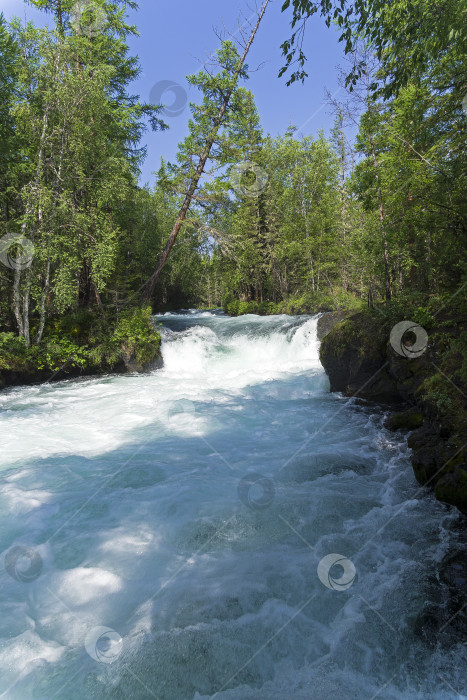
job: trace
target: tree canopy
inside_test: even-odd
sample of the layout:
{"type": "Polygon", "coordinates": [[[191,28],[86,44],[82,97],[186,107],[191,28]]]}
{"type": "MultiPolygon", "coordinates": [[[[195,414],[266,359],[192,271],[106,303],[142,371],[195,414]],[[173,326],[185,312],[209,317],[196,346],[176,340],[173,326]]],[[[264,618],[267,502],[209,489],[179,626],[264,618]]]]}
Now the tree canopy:
{"type": "Polygon", "coordinates": [[[40,344],[50,338],[57,319],[86,310],[105,320],[138,305],[162,255],[165,261],[147,295],[153,309],[194,305],[223,306],[234,313],[247,309],[263,312],[332,309],[408,295],[444,295],[453,293],[465,282],[466,268],[462,254],[467,226],[465,148],[467,120],[462,104],[467,87],[464,24],[465,2],[325,0],[289,0],[283,6],[284,12],[292,12],[292,38],[283,44],[290,81],[305,79],[304,33],[306,23],[316,13],[337,27],[348,54],[350,68],[344,71],[345,99],[332,105],[336,119],[331,133],[302,137],[293,126],[277,136],[264,133],[254,94],[247,89],[248,69],[242,49],[225,40],[218,51],[216,70],[206,67],[186,79],[201,97],[191,104],[191,118],[174,163],[159,162],[154,189],[138,185],[139,169],[145,156],[144,130],[166,130],[160,106],[147,104],[131,93],[131,84],[140,72],[138,58],[129,54],[128,37],[137,30],[126,22],[126,7],[137,7],[126,0],[77,4],[68,0],[30,0],[34,5],[54,15],[55,28],[43,29],[0,18],[0,293],[1,332],[17,334],[27,344],[40,344]],[[356,138],[348,139],[348,124],[357,129],[356,138]],[[169,237],[180,219],[176,242],[169,237]],[[189,192],[190,202],[179,220],[189,192]]]}

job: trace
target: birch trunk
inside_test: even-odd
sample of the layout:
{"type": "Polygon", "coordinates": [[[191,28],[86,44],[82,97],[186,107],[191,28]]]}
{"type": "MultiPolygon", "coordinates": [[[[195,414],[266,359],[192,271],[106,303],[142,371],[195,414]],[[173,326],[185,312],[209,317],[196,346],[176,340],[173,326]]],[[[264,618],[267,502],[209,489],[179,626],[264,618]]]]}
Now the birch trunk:
{"type": "MultiPolygon", "coordinates": [[[[14,287],[13,296],[14,311],[18,326],[19,334],[25,338],[27,344],[29,345],[30,341],[29,330],[29,320],[30,280],[30,270],[26,279],[26,284],[23,295],[23,307],[21,312],[20,303],[21,290],[20,290],[21,270],[15,269],[14,287]]],[[[39,186],[43,161],[45,140],[48,123],[48,118],[49,106],[47,106],[44,113],[41,137],[35,179],[32,189],[28,196],[26,208],[21,228],[21,236],[26,237],[28,221],[32,211],[33,201],[39,186]]],[[[33,240],[34,236],[29,236],[33,240]]]]}
{"type": "Polygon", "coordinates": [[[45,308],[50,281],[50,257],[47,261],[46,270],[46,274],[45,281],[41,297],[40,308],[40,320],[39,327],[36,339],[36,344],[40,344],[41,342],[45,324],[45,308]]]}

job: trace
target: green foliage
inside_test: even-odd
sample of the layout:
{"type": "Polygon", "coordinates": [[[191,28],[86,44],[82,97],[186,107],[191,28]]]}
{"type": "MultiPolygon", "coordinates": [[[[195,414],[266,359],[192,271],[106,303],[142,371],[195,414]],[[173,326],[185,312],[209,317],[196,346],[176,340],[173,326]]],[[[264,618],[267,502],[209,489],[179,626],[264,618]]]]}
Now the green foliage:
{"type": "MultiPolygon", "coordinates": [[[[306,22],[318,11],[329,27],[332,23],[340,32],[339,41],[344,42],[345,52],[352,53],[358,41],[364,40],[381,62],[386,84],[383,91],[386,97],[393,96],[412,79],[425,71],[427,66],[441,61],[449,66],[457,87],[461,88],[466,85],[465,60],[467,44],[467,33],[465,29],[465,1],[449,0],[439,3],[428,0],[400,0],[390,3],[385,0],[353,0],[349,2],[342,0],[284,0],[282,11],[292,8],[292,37],[281,44],[286,63],[278,75],[284,74],[293,64],[298,63],[298,68],[291,75],[287,84],[307,78],[305,69],[306,57],[302,49],[306,22]]],[[[346,85],[354,87],[365,68],[364,61],[355,61],[346,79],[346,85]]]]}
{"type": "Polygon", "coordinates": [[[442,305],[440,297],[427,298],[426,295],[420,294],[404,295],[378,306],[378,311],[388,328],[403,320],[410,320],[422,326],[428,331],[435,325],[435,318],[433,315],[442,305]]]}
{"type": "Polygon", "coordinates": [[[436,411],[439,416],[444,416],[452,414],[456,402],[453,399],[453,393],[446,378],[439,373],[435,373],[427,378],[420,387],[419,393],[436,411]]]}
{"type": "MultiPolygon", "coordinates": [[[[148,122],[155,129],[164,129],[157,107],[143,104],[129,90],[140,69],[136,58],[129,55],[127,40],[135,31],[125,20],[126,0],[98,0],[106,19],[95,34],[87,31],[96,17],[85,9],[80,29],[72,20],[73,1],[32,0],[33,4],[54,16],[55,30],[0,21],[0,233],[22,233],[35,245],[31,266],[19,271],[0,266],[0,366],[5,370],[26,366],[54,372],[64,364],[75,371],[104,371],[126,363],[143,367],[158,353],[160,340],[150,321],[150,310],[132,308],[163,249],[205,145],[213,140],[209,172],[196,189],[196,197],[157,284],[152,307],[222,306],[231,314],[315,313],[319,311],[372,307],[365,316],[368,327],[380,340],[397,321],[412,320],[427,329],[434,344],[444,352],[442,369],[462,387],[467,378],[466,333],[455,325],[467,310],[462,288],[467,278],[467,266],[461,255],[467,232],[465,149],[467,120],[461,105],[467,83],[462,3],[448,0],[441,7],[426,0],[400,1],[287,0],[283,6],[292,8],[295,38],[283,45],[288,66],[300,51],[300,22],[317,12],[338,25],[347,49],[353,51],[362,37],[368,41],[366,51],[351,54],[355,70],[350,79],[357,101],[358,133],[353,146],[347,143],[345,128],[353,105],[339,105],[332,134],[300,137],[293,126],[277,138],[264,134],[253,94],[238,83],[249,76],[246,68],[236,77],[239,55],[232,41],[223,42],[217,54],[218,69],[188,76],[189,85],[200,90],[200,102],[192,104],[188,135],[180,145],[176,164],[161,162],[155,189],[137,187],[138,168],[146,152],[138,145],[148,122]],[[231,103],[219,128],[218,109],[231,89],[231,103]],[[237,184],[236,167],[246,161],[251,167],[237,184]],[[372,68],[371,51],[376,50],[377,64],[372,68]],[[262,173],[258,190],[254,172],[262,173]]],[[[434,403],[445,408],[441,394],[434,403]]]]}
{"type": "Polygon", "coordinates": [[[79,346],[69,338],[57,335],[50,335],[40,347],[28,347],[23,338],[19,338],[11,333],[0,333],[0,373],[5,370],[22,373],[26,376],[44,370],[53,373],[66,364],[70,368],[86,368],[88,357],[87,346],[79,346]]]}
{"type": "Polygon", "coordinates": [[[359,311],[363,305],[360,300],[351,295],[340,292],[337,300],[326,294],[312,293],[305,294],[299,297],[292,297],[276,303],[272,302],[242,301],[232,298],[228,296],[224,299],[223,308],[226,313],[232,316],[237,316],[247,314],[267,315],[288,314],[294,315],[307,314],[315,314],[319,312],[330,311],[334,311],[342,309],[359,311]]]}
{"type": "MultiPolygon", "coordinates": [[[[339,295],[352,299],[347,272],[348,262],[343,255],[346,231],[342,232],[341,213],[342,203],[338,193],[338,160],[330,142],[321,133],[316,140],[310,137],[295,138],[295,129],[291,127],[284,136],[275,139],[262,137],[253,101],[245,101],[249,127],[243,126],[243,140],[237,135],[234,141],[239,147],[238,162],[249,162],[262,179],[259,189],[250,189],[245,181],[245,191],[232,190],[232,196],[228,198],[222,188],[224,175],[212,189],[216,194],[216,206],[209,215],[211,229],[221,232],[214,245],[206,268],[208,289],[207,297],[212,299],[213,289],[217,292],[213,301],[216,305],[226,296],[254,306],[240,308],[261,308],[262,304],[274,304],[280,312],[301,313],[320,306],[315,299],[321,297],[323,307],[337,308],[342,304],[339,295]]],[[[229,170],[225,177],[232,177],[229,170]]]]}
{"type": "Polygon", "coordinates": [[[160,335],[156,330],[151,318],[151,307],[145,307],[128,310],[120,315],[112,337],[112,343],[124,353],[125,357],[130,358],[134,358],[138,365],[143,366],[151,362],[157,356],[160,346],[160,335]]]}
{"type": "Polygon", "coordinates": [[[16,372],[27,378],[30,374],[45,377],[62,370],[61,379],[68,374],[90,373],[120,369],[125,365],[133,369],[143,369],[159,358],[161,340],[152,320],[150,308],[126,310],[118,319],[110,323],[86,310],[49,321],[43,341],[39,346],[28,347],[24,339],[12,333],[0,333],[0,375],[6,371],[16,372]]]}
{"type": "MultiPolygon", "coordinates": [[[[31,266],[16,273],[6,269],[0,279],[0,290],[8,308],[0,307],[0,321],[9,326],[15,325],[28,344],[32,341],[30,325],[37,330],[37,342],[41,341],[43,327],[47,318],[94,306],[117,304],[119,295],[127,293],[135,260],[129,254],[143,224],[146,212],[138,210],[139,202],[146,197],[153,217],[157,204],[148,192],[135,197],[138,168],[145,151],[136,147],[148,120],[153,128],[165,128],[156,115],[160,108],[140,103],[137,97],[128,93],[129,84],[139,73],[138,61],[129,55],[125,37],[134,31],[124,21],[125,2],[101,3],[106,20],[91,37],[71,20],[75,2],[54,3],[47,0],[34,0],[34,4],[55,14],[56,30],[37,29],[31,24],[24,26],[15,20],[7,30],[0,19],[0,52],[5,68],[0,73],[1,110],[0,129],[12,122],[15,128],[0,139],[10,150],[5,156],[7,176],[3,177],[3,161],[0,153],[0,235],[19,231],[35,245],[31,266]]],[[[156,222],[150,241],[153,246],[160,244],[161,232],[156,222]]],[[[92,21],[85,8],[82,22],[92,21]]],[[[144,256],[138,247],[134,257],[144,256]]]]}
{"type": "Polygon", "coordinates": [[[40,346],[40,348],[32,350],[33,356],[32,360],[37,358],[37,370],[44,370],[57,371],[65,365],[75,368],[85,368],[88,360],[88,350],[87,346],[79,346],[75,343],[67,338],[56,336],[50,336],[45,343],[40,346]]]}
{"type": "Polygon", "coordinates": [[[26,366],[28,355],[28,349],[24,340],[13,333],[8,332],[6,333],[0,333],[0,369],[3,368],[8,370],[12,370],[26,366]]]}

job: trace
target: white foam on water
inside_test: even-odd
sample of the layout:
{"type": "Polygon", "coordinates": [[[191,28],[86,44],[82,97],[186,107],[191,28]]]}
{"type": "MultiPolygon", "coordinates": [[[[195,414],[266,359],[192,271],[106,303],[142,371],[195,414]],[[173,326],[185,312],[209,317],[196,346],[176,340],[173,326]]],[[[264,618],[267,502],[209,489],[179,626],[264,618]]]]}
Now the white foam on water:
{"type": "Polygon", "coordinates": [[[42,569],[32,581],[17,580],[29,572],[25,555],[18,569],[0,570],[0,697],[10,700],[108,698],[183,700],[221,698],[226,700],[364,698],[448,700],[465,687],[465,647],[445,633],[432,647],[414,624],[426,601],[440,592],[433,584],[437,564],[452,547],[459,516],[417,488],[404,441],[382,429],[382,413],[328,392],[328,382],[318,358],[317,317],[225,317],[220,312],[190,312],[161,315],[164,367],[147,375],[96,378],[0,392],[0,428],[2,435],[0,498],[0,552],[3,560],[12,547],[32,547],[41,555],[42,569]],[[317,575],[318,562],[333,552],[350,559],[358,574],[346,591],[331,588],[343,572],[337,567],[327,588],[317,575]],[[122,651],[112,664],[100,663],[88,651],[90,634],[108,627],[123,638],[122,651]],[[261,508],[254,505],[263,496],[261,481],[252,487],[249,501],[239,496],[245,475],[260,474],[272,497],[261,508]]]}

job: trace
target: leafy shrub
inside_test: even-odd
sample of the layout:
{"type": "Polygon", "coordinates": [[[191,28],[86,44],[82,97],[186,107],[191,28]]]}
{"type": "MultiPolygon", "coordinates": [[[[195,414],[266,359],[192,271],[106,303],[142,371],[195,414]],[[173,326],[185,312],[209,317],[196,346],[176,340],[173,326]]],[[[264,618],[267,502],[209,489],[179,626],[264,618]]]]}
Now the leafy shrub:
{"type": "Polygon", "coordinates": [[[144,308],[138,308],[129,310],[121,314],[114,331],[112,340],[115,345],[121,349],[126,358],[134,358],[138,365],[144,365],[150,362],[158,352],[161,340],[160,335],[156,330],[151,318],[151,309],[149,306],[144,308]]]}
{"type": "Polygon", "coordinates": [[[126,310],[114,323],[110,323],[86,310],[49,321],[41,344],[28,347],[23,339],[12,333],[0,333],[0,369],[31,374],[44,371],[54,373],[63,368],[79,370],[83,372],[110,371],[123,361],[132,363],[142,367],[152,361],[158,354],[160,347],[160,335],[157,331],[151,318],[151,311],[149,307],[126,310]]]}
{"type": "Polygon", "coordinates": [[[66,365],[73,367],[85,368],[86,366],[88,357],[87,346],[79,346],[68,338],[59,336],[47,338],[47,342],[38,347],[34,347],[30,349],[30,360],[34,361],[38,370],[46,369],[54,372],[66,365]]]}
{"type": "Polygon", "coordinates": [[[24,338],[20,338],[13,333],[8,332],[6,333],[0,333],[0,368],[10,370],[17,370],[22,368],[27,361],[28,351],[24,338]]]}
{"type": "Polygon", "coordinates": [[[276,303],[269,301],[258,302],[254,301],[242,301],[228,297],[224,301],[223,307],[225,312],[232,316],[237,316],[243,314],[255,314],[262,315],[285,314],[293,315],[304,314],[312,314],[320,312],[337,310],[342,308],[359,310],[362,306],[361,300],[346,292],[339,292],[334,299],[328,294],[310,292],[299,297],[291,297],[276,303]]]}

